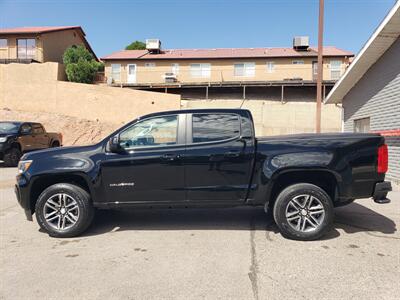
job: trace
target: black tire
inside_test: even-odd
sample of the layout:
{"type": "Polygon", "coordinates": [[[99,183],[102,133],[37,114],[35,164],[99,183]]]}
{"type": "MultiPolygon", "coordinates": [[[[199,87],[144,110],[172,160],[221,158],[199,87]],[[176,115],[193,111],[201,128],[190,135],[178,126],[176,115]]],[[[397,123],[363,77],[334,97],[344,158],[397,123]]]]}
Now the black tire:
{"type": "Polygon", "coordinates": [[[10,167],[16,167],[22,155],[21,151],[17,147],[13,147],[4,153],[4,162],[5,166],[10,167]]]}
{"type": "Polygon", "coordinates": [[[316,185],[305,183],[300,183],[289,186],[280,192],[275,202],[273,211],[274,219],[283,236],[290,239],[306,241],[318,239],[331,230],[334,217],[334,209],[332,201],[327,193],[322,189],[316,185]],[[306,201],[312,201],[313,208],[306,207],[307,202],[303,202],[304,206],[293,205],[293,199],[298,203],[302,198],[306,201]],[[318,214],[318,211],[323,211],[323,214],[318,214]],[[305,225],[303,230],[299,227],[303,227],[303,222],[305,225]],[[300,221],[301,226],[297,227],[300,221]],[[318,219],[319,222],[314,221],[318,219]],[[288,218],[293,220],[289,221],[288,218]],[[313,222],[316,226],[312,225],[313,222]]]}
{"type": "MultiPolygon", "coordinates": [[[[65,238],[78,236],[88,228],[92,222],[94,215],[94,209],[92,205],[89,193],[80,187],[69,183],[58,183],[46,188],[40,195],[36,203],[35,207],[36,219],[41,228],[48,233],[51,237],[65,238]],[[45,219],[45,208],[46,202],[54,197],[58,197],[57,194],[64,194],[71,199],[75,201],[79,213],[75,224],[71,225],[71,227],[64,229],[58,229],[45,219]]],[[[64,214],[64,215],[68,214],[68,210],[64,214]]]]}
{"type": "Polygon", "coordinates": [[[57,141],[53,141],[55,142],[52,142],[51,146],[52,148],[56,147],[60,147],[60,143],[57,141]]]}

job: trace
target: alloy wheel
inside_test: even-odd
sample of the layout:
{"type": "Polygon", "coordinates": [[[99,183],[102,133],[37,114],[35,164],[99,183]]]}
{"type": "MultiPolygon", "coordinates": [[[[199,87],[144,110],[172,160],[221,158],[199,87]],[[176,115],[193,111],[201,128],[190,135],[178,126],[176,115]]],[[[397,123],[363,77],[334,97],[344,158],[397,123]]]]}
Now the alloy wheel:
{"type": "Polygon", "coordinates": [[[52,227],[57,230],[66,230],[70,228],[76,224],[79,219],[80,210],[77,202],[74,198],[69,195],[65,193],[60,193],[52,196],[46,201],[43,210],[43,214],[46,222],[52,227]]]}
{"type": "Polygon", "coordinates": [[[321,225],[324,220],[325,216],[325,210],[323,205],[321,201],[316,197],[309,194],[303,194],[295,197],[287,203],[286,212],[286,219],[290,226],[297,231],[304,232],[309,232],[317,230],[321,225]]]}

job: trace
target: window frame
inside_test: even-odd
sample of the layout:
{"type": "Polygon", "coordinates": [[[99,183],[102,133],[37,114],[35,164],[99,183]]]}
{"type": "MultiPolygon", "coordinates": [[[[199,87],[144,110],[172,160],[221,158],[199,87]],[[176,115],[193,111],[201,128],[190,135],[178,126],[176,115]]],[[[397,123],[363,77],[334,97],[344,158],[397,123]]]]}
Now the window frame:
{"type": "Polygon", "coordinates": [[[122,65],[120,64],[112,63],[110,66],[110,76],[114,81],[119,82],[121,81],[121,73],[122,65]],[[117,79],[112,76],[116,73],[113,72],[113,66],[117,66],[118,65],[119,67],[119,78],[117,79]]]}
{"type": "Polygon", "coordinates": [[[165,145],[143,146],[136,146],[128,148],[124,148],[124,151],[131,153],[135,152],[137,150],[147,150],[147,149],[151,150],[165,148],[170,148],[181,147],[186,145],[186,132],[185,128],[186,120],[186,114],[175,113],[169,114],[152,116],[142,119],[140,118],[124,127],[117,133],[118,137],[124,132],[134,126],[145,121],[157,118],[164,117],[173,116],[177,116],[177,138],[175,144],[165,145]]]}
{"type": "MultiPolygon", "coordinates": [[[[171,63],[171,73],[173,73],[175,75],[179,75],[180,67],[179,63],[171,63]]],[[[210,69],[211,71],[211,68],[210,69]]]]}
{"type": "Polygon", "coordinates": [[[342,61],[338,59],[332,59],[329,64],[330,72],[330,76],[331,80],[339,80],[342,75],[342,61]],[[339,72],[339,76],[336,78],[335,79],[332,75],[332,72],[339,72]],[[338,66],[333,67],[333,62],[339,62],[338,66]]]}
{"type": "Polygon", "coordinates": [[[145,62],[144,65],[145,68],[155,68],[156,67],[156,63],[154,62],[145,62]]]}
{"type": "Polygon", "coordinates": [[[192,113],[187,115],[186,122],[186,129],[187,133],[186,138],[186,145],[188,146],[192,146],[205,145],[223,143],[232,141],[236,140],[242,136],[242,116],[236,113],[226,112],[200,112],[196,113],[192,113]],[[226,139],[216,141],[212,141],[195,143],[193,141],[193,115],[197,115],[195,114],[212,114],[233,115],[237,117],[238,117],[239,127],[239,132],[237,136],[226,139]]]}
{"type": "Polygon", "coordinates": [[[211,63],[192,63],[189,65],[190,69],[190,76],[193,78],[210,78],[211,76],[211,63]],[[193,72],[194,70],[192,69],[194,65],[198,65],[200,66],[199,70],[200,74],[199,76],[194,75],[193,72]],[[204,76],[203,73],[203,66],[204,66],[207,65],[209,66],[208,73],[208,75],[204,76]]]}
{"type": "Polygon", "coordinates": [[[267,61],[266,64],[266,69],[267,73],[274,73],[275,71],[275,62],[273,61],[267,61]],[[272,68],[269,67],[272,66],[272,68]]]}
{"type": "Polygon", "coordinates": [[[35,38],[27,37],[25,38],[17,38],[16,41],[16,50],[17,58],[20,59],[36,59],[36,48],[37,50],[36,40],[35,38]],[[28,57],[28,40],[33,40],[34,42],[34,48],[33,46],[34,51],[34,55],[28,57]],[[25,57],[20,57],[19,50],[20,48],[24,48],[25,50],[25,57]],[[19,41],[25,41],[25,46],[23,47],[19,47],[19,41]]]}
{"type": "Polygon", "coordinates": [[[0,41],[3,41],[1,40],[5,41],[5,46],[2,46],[0,42],[0,49],[7,49],[8,47],[8,39],[6,38],[0,38],[0,41]]]}
{"type": "Polygon", "coordinates": [[[248,78],[255,77],[256,73],[256,63],[254,62],[238,62],[233,64],[234,72],[234,77],[244,77],[248,78]],[[236,66],[238,65],[243,65],[243,75],[237,75],[236,72],[236,66]],[[251,63],[253,66],[253,73],[251,74],[247,74],[247,72],[248,68],[246,66],[250,65],[251,63]]]}
{"type": "Polygon", "coordinates": [[[353,133],[369,133],[371,129],[371,118],[369,115],[368,117],[364,117],[355,119],[353,121],[353,133]],[[361,125],[365,126],[366,125],[361,123],[365,121],[368,121],[368,131],[356,131],[357,126],[359,123],[360,127],[361,125]]]}

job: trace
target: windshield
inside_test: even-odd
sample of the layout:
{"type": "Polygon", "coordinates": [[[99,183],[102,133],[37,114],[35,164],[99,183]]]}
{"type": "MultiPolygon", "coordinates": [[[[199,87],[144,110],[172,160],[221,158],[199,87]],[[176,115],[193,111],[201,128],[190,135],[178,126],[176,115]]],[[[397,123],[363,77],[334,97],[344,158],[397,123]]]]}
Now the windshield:
{"type": "Polygon", "coordinates": [[[0,122],[0,134],[11,134],[18,133],[19,128],[19,124],[18,123],[8,122],[0,122]]]}

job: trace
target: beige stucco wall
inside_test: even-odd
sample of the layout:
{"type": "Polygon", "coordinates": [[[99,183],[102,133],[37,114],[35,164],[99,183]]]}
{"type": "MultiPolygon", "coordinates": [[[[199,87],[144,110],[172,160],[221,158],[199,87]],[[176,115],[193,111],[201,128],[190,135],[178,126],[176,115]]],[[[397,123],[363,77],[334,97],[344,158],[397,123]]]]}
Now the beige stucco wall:
{"type": "MultiPolygon", "coordinates": [[[[292,102],[282,103],[278,101],[248,100],[243,103],[242,108],[249,109],[252,113],[254,119],[256,134],[258,136],[275,135],[299,133],[310,132],[315,132],[315,121],[316,107],[315,103],[305,102],[292,102]]],[[[333,104],[334,105],[323,105],[322,110],[322,132],[337,132],[341,131],[341,108],[333,104]]],[[[238,100],[188,100],[182,102],[182,108],[237,108],[241,105],[242,101],[238,100]]]]}
{"type": "MultiPolygon", "coordinates": [[[[272,59],[224,59],[202,60],[140,60],[114,60],[105,62],[105,73],[107,77],[111,77],[111,64],[121,64],[121,80],[116,82],[127,83],[127,64],[136,64],[137,71],[136,74],[136,83],[163,83],[165,73],[172,71],[172,64],[177,63],[179,64],[178,82],[184,82],[188,83],[199,82],[213,82],[236,81],[280,81],[290,78],[301,78],[304,80],[312,80],[312,63],[316,58],[276,58],[272,59]],[[239,63],[245,63],[248,62],[255,62],[255,75],[251,77],[235,76],[234,71],[234,64],[239,63]],[[204,78],[191,76],[190,67],[194,63],[211,63],[211,76],[204,78]],[[268,72],[266,62],[274,62],[275,68],[273,72],[268,72]],[[302,60],[305,64],[292,64],[293,60],[302,60]],[[145,63],[155,63],[155,67],[145,67],[145,63]]],[[[325,58],[323,68],[324,80],[331,80],[330,63],[331,60],[339,60],[342,62],[341,67],[342,74],[348,64],[343,57],[333,57],[331,58],[325,58]]]]}
{"type": "Polygon", "coordinates": [[[180,109],[180,96],[178,95],[150,92],[104,86],[74,83],[58,81],[60,64],[54,63],[45,63],[43,64],[16,64],[0,65],[0,108],[8,108],[14,110],[55,113],[91,120],[96,120],[113,123],[125,123],[141,115],[157,111],[180,109]]]}
{"type": "Polygon", "coordinates": [[[16,59],[18,58],[17,51],[17,39],[35,39],[36,43],[35,60],[40,61],[38,62],[43,62],[43,44],[40,35],[29,34],[26,34],[22,35],[8,35],[0,36],[1,39],[7,39],[7,47],[5,48],[0,48],[0,59],[16,59]]]}
{"type": "Polygon", "coordinates": [[[35,60],[42,62],[57,62],[62,63],[62,55],[67,48],[73,45],[84,45],[84,39],[78,30],[74,29],[66,30],[47,33],[39,34],[11,35],[0,35],[0,39],[8,39],[7,48],[0,48],[0,59],[17,59],[17,39],[36,39],[36,47],[35,60]]]}

